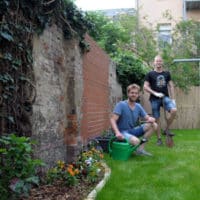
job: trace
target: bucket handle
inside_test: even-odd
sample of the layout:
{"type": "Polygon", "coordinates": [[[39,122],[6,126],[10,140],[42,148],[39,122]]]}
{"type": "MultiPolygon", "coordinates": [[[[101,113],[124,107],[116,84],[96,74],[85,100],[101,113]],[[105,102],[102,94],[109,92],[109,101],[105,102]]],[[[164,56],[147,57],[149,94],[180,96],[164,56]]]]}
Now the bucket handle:
{"type": "MultiPolygon", "coordinates": [[[[111,144],[112,146],[113,141],[117,139],[116,135],[115,137],[114,135],[109,141],[108,150],[109,148],[109,152],[110,156],[112,152],[111,144]]],[[[122,140],[120,141],[127,141],[125,142],[129,143],[127,139],[125,138],[122,140]]]]}

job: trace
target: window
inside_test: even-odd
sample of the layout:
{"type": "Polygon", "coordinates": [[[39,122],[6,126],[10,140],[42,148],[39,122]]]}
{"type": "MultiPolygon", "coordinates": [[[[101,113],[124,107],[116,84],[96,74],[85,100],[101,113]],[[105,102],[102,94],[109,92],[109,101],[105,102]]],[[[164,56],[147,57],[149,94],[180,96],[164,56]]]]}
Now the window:
{"type": "Polygon", "coordinates": [[[159,46],[160,48],[164,48],[167,45],[172,43],[171,29],[171,25],[169,24],[160,24],[159,27],[158,34],[158,38],[159,46]]]}

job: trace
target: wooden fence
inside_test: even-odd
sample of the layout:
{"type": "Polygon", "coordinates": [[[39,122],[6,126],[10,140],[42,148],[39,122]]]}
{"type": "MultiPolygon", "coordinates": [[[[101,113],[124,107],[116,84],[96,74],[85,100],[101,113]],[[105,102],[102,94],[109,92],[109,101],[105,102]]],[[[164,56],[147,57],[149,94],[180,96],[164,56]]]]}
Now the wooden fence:
{"type": "MultiPolygon", "coordinates": [[[[177,88],[175,89],[176,99],[177,109],[178,109],[176,118],[171,127],[171,128],[176,129],[200,129],[200,87],[193,87],[186,93],[181,90],[182,89],[177,88]]],[[[152,113],[151,108],[151,106],[149,100],[149,96],[150,95],[145,92],[141,95],[141,103],[144,107],[148,113],[152,113]]],[[[165,126],[164,113],[162,109],[161,112],[161,125],[163,129],[165,126]]]]}

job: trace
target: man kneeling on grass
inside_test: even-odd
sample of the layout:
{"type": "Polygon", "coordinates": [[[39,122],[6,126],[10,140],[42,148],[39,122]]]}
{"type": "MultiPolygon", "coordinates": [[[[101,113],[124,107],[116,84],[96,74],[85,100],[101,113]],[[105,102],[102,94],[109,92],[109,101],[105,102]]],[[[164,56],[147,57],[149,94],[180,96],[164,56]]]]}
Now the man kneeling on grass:
{"type": "MultiPolygon", "coordinates": [[[[128,99],[123,101],[118,102],[115,107],[112,115],[110,120],[112,128],[115,133],[116,137],[120,140],[126,139],[130,144],[135,145],[139,145],[140,141],[139,137],[143,136],[147,140],[157,128],[157,125],[155,121],[155,118],[149,116],[144,109],[140,104],[136,102],[139,96],[140,91],[140,87],[136,84],[132,84],[127,87],[127,93],[128,99]],[[139,126],[136,126],[136,124],[140,118],[144,119],[145,121],[146,122],[139,126]]],[[[145,143],[142,143],[135,153],[138,155],[145,155],[152,156],[152,154],[144,150],[145,143]]]]}

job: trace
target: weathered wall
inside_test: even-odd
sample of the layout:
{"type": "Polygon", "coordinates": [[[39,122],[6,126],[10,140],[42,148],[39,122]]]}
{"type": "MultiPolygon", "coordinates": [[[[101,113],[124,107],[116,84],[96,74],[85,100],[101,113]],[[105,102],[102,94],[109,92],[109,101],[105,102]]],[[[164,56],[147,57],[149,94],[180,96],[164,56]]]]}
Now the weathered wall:
{"type": "Polygon", "coordinates": [[[109,83],[110,93],[109,97],[110,105],[110,110],[112,111],[114,107],[118,101],[122,100],[122,88],[120,84],[118,83],[116,73],[116,65],[115,63],[111,61],[109,67],[109,83]]]}
{"type": "MultiPolygon", "coordinates": [[[[173,123],[171,127],[171,128],[176,129],[199,129],[200,127],[200,100],[199,102],[200,96],[200,87],[192,87],[188,93],[186,93],[181,90],[177,88],[176,87],[175,94],[176,94],[177,114],[176,118],[173,123]]],[[[152,113],[150,103],[148,99],[149,95],[145,92],[142,96],[142,102],[141,102],[147,111],[148,113],[152,113]]],[[[162,128],[165,128],[165,121],[163,109],[161,109],[161,122],[162,128]]]]}
{"type": "Polygon", "coordinates": [[[67,41],[63,40],[62,31],[55,26],[47,28],[40,37],[35,36],[34,41],[33,56],[34,54],[34,69],[36,84],[37,96],[36,101],[33,107],[33,116],[32,120],[33,124],[33,138],[37,140],[38,144],[35,150],[36,156],[41,158],[50,165],[54,164],[55,160],[67,160],[67,154],[73,146],[76,146],[80,136],[80,123],[79,123],[81,116],[80,112],[82,91],[82,67],[80,51],[77,41],[67,41]]]}
{"type": "Polygon", "coordinates": [[[46,162],[48,166],[53,166],[57,160],[71,161],[75,156],[79,150],[88,140],[88,138],[99,134],[104,130],[109,128],[109,116],[114,103],[121,97],[121,86],[116,82],[115,66],[110,59],[89,36],[85,36],[91,47],[91,51],[82,55],[77,40],[65,40],[60,29],[55,24],[51,27],[48,27],[41,36],[35,36],[33,47],[35,82],[37,93],[36,101],[33,107],[33,117],[32,115],[33,133],[32,138],[36,140],[38,143],[35,149],[35,156],[40,158],[46,162]]]}

